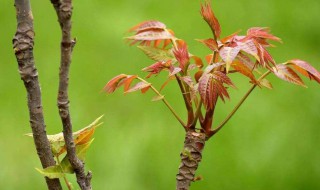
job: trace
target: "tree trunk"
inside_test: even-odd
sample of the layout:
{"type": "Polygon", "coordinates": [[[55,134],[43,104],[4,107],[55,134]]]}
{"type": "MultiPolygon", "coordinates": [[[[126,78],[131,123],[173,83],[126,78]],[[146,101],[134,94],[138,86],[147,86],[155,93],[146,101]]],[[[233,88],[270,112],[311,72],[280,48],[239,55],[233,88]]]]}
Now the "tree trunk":
{"type": "Polygon", "coordinates": [[[188,131],[185,138],[184,147],[180,155],[181,159],[181,163],[179,167],[179,172],[176,177],[177,183],[176,190],[189,190],[190,185],[193,180],[194,182],[195,174],[195,173],[202,158],[202,151],[204,147],[206,139],[206,135],[203,133],[196,132],[192,131],[188,131]]]}
{"type": "MultiPolygon", "coordinates": [[[[44,121],[41,98],[41,92],[39,83],[38,78],[38,73],[34,63],[33,51],[34,41],[33,18],[30,4],[29,0],[15,0],[16,13],[17,21],[17,30],[14,38],[13,39],[13,44],[14,50],[18,64],[19,72],[24,84],[27,91],[28,106],[29,110],[30,123],[38,156],[41,162],[43,168],[55,165],[55,162],[51,151],[50,144],[47,138],[45,122],[44,121]]],[[[48,189],[53,190],[61,190],[62,188],[59,179],[52,179],[46,178],[45,177],[48,189]]]]}

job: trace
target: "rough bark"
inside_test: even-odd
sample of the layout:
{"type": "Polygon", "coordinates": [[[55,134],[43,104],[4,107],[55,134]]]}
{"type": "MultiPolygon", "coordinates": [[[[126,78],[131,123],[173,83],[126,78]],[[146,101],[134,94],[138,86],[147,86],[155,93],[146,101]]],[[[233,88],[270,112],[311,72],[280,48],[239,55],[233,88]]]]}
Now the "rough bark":
{"type": "MultiPolygon", "coordinates": [[[[13,46],[17,61],[20,75],[24,83],[27,93],[28,107],[29,111],[30,123],[38,156],[41,162],[43,168],[55,165],[55,163],[48,139],[46,133],[46,127],[44,121],[42,105],[41,98],[41,92],[38,79],[38,73],[34,63],[33,51],[34,41],[33,18],[30,4],[29,0],[15,0],[16,15],[17,21],[17,30],[15,35],[13,39],[13,46]]],[[[49,190],[58,190],[62,189],[59,179],[53,179],[45,178],[49,190]]]]}
{"type": "Polygon", "coordinates": [[[63,126],[63,132],[67,150],[67,155],[71,164],[74,169],[77,178],[77,182],[82,190],[91,190],[91,180],[92,176],[91,172],[85,173],[84,164],[76,155],[76,150],[72,133],[73,132],[71,118],[69,108],[68,88],[69,82],[69,67],[70,69],[72,51],[75,44],[75,41],[71,39],[71,28],[72,4],[72,0],[50,0],[55,9],[57,14],[62,33],[61,48],[60,73],[59,71],[59,85],[57,101],[59,112],[63,126]]]}
{"type": "Polygon", "coordinates": [[[185,138],[184,147],[180,155],[181,159],[181,163],[179,167],[179,172],[176,177],[177,183],[176,190],[189,190],[192,181],[194,181],[195,177],[195,173],[202,158],[202,151],[204,147],[206,139],[206,135],[204,133],[200,133],[192,131],[188,131],[185,138]]]}

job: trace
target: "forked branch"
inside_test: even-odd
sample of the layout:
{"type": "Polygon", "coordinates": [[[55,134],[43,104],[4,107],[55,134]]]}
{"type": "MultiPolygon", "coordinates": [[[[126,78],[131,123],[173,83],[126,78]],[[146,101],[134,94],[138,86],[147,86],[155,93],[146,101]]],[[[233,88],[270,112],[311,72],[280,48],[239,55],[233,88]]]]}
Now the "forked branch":
{"type": "Polygon", "coordinates": [[[72,134],[72,124],[69,109],[68,87],[69,83],[69,71],[71,60],[72,50],[75,44],[75,41],[71,39],[71,28],[72,4],[72,0],[51,0],[57,14],[62,33],[61,50],[61,59],[59,77],[59,88],[57,101],[58,103],[59,113],[62,121],[64,138],[66,143],[67,151],[67,155],[72,166],[76,174],[78,184],[82,190],[91,190],[91,179],[92,175],[91,172],[85,173],[84,164],[76,155],[76,150],[72,134]]]}
{"type": "MultiPolygon", "coordinates": [[[[41,92],[38,79],[38,73],[36,68],[34,64],[33,49],[34,45],[34,39],[33,18],[30,4],[29,0],[15,0],[16,15],[17,21],[17,30],[15,35],[13,39],[13,46],[16,57],[18,64],[20,76],[24,83],[25,87],[27,91],[28,107],[29,111],[30,123],[38,156],[40,159],[43,168],[55,165],[55,162],[51,151],[49,142],[47,138],[46,129],[43,113],[41,97],[41,92]]],[[[59,179],[52,179],[46,178],[47,187],[51,190],[58,190],[62,189],[59,179]]]]}

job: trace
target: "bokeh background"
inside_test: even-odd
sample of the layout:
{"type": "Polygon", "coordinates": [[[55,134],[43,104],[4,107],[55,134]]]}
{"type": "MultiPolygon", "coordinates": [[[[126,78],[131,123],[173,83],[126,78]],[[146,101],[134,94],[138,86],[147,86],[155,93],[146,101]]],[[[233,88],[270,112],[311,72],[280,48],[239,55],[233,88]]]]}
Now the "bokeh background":
{"type": "MultiPolygon", "coordinates": [[[[110,1],[98,0],[76,0],[74,4],[73,27],[73,36],[79,40],[74,50],[70,76],[71,115],[75,131],[87,125],[100,115],[105,114],[103,126],[97,129],[94,142],[87,155],[86,168],[93,171],[93,189],[120,190],[162,190],[175,188],[175,177],[179,163],[179,154],[183,145],[184,133],[179,124],[161,102],[151,102],[152,92],[142,95],[138,93],[124,96],[121,91],[108,96],[100,92],[108,80],[120,73],[147,75],[140,69],[152,63],[137,48],[128,46],[123,39],[128,29],[139,22],[152,19],[160,20],[173,29],[178,37],[187,40],[191,53],[203,56],[209,53],[207,49],[193,39],[210,38],[210,30],[199,14],[199,0],[165,0],[159,1],[141,0],[137,1],[125,0],[110,1]]],[[[320,85],[305,79],[306,85],[310,88],[303,88],[278,80],[274,75],[268,78],[273,84],[274,90],[257,89],[220,133],[207,143],[197,174],[203,176],[204,180],[194,183],[191,189],[198,190],[210,189],[233,190],[239,189],[258,190],[311,190],[320,189],[320,116],[320,85]]],[[[11,40],[15,32],[15,12],[12,1],[0,1],[0,8],[0,76],[0,189],[46,189],[41,175],[33,168],[41,167],[32,140],[22,134],[30,132],[26,102],[26,93],[17,71],[17,65],[12,49],[11,40]]],[[[213,6],[222,26],[222,37],[241,29],[243,33],[251,26],[270,26],[274,34],[283,39],[284,43],[271,51],[277,63],[293,58],[307,60],[320,70],[319,46],[320,42],[320,0],[269,0],[265,1],[247,0],[213,0],[213,6]]],[[[60,32],[55,13],[49,1],[33,0],[32,4],[36,34],[35,59],[40,78],[47,131],[51,134],[61,132],[61,125],[56,105],[56,96],[58,85],[59,51],[60,32]]],[[[216,113],[216,125],[224,118],[249,87],[248,81],[241,76],[233,80],[239,89],[231,89],[231,100],[225,104],[219,103],[216,113]]],[[[185,118],[184,106],[175,83],[170,83],[164,93],[180,115],[185,118]]],[[[161,82],[150,79],[158,87],[167,76],[162,75],[157,77],[161,82]]],[[[74,177],[69,176],[70,181],[76,186],[74,177]]]]}

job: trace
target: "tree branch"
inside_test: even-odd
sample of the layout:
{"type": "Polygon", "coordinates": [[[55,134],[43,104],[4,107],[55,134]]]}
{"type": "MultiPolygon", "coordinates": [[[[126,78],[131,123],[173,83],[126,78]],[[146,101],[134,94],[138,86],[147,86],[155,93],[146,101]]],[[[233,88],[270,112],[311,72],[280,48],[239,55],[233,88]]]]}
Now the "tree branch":
{"type": "MultiPolygon", "coordinates": [[[[34,43],[34,39],[33,18],[30,4],[29,0],[15,0],[16,15],[17,21],[17,30],[14,38],[13,39],[13,46],[16,57],[18,64],[20,76],[24,83],[25,87],[27,91],[28,107],[29,111],[30,123],[38,156],[41,162],[43,168],[55,165],[55,163],[46,132],[43,113],[41,98],[41,92],[38,79],[38,73],[36,68],[34,64],[33,49],[34,43]]],[[[58,190],[62,189],[59,179],[53,179],[45,178],[49,190],[58,190]]]]}
{"type": "Polygon", "coordinates": [[[259,82],[271,73],[271,71],[269,70],[261,76],[257,81],[259,81],[255,84],[253,84],[247,92],[242,98],[232,111],[229,114],[222,122],[222,123],[217,126],[216,128],[211,131],[208,137],[209,138],[215,134],[220,130],[222,129],[222,128],[231,118],[237,111],[243,103],[248,97],[258,84],[259,82]]]}
{"type": "Polygon", "coordinates": [[[76,150],[72,134],[72,124],[69,109],[68,87],[69,81],[69,71],[71,60],[72,50],[75,44],[75,41],[71,39],[71,28],[72,4],[72,0],[50,0],[55,9],[57,14],[62,33],[61,50],[61,59],[59,77],[59,86],[57,102],[60,116],[62,121],[64,138],[66,143],[67,153],[68,158],[76,174],[78,184],[82,190],[91,190],[91,180],[92,176],[91,172],[85,173],[84,164],[76,155],[76,150]]]}

